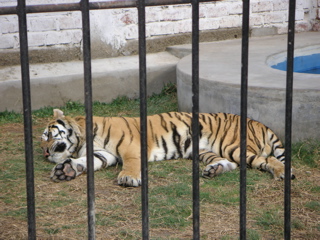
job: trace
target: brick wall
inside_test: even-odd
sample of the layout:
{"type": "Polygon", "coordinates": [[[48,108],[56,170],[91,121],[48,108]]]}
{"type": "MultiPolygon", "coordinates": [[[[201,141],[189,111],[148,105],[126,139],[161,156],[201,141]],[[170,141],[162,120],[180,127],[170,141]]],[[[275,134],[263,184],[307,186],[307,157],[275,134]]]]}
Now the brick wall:
{"type": "MultiPolygon", "coordinates": [[[[80,46],[82,40],[80,12],[65,12],[63,13],[51,13],[29,14],[27,18],[29,42],[30,48],[42,48],[56,46],[80,46]]],[[[91,11],[91,26],[92,42],[101,45],[107,45],[113,49],[119,49],[127,44],[127,41],[138,39],[137,16],[137,9],[114,9],[112,10],[99,10],[91,11]]],[[[148,7],[146,10],[146,32],[147,38],[187,33],[191,33],[191,9],[190,5],[177,5],[175,6],[148,7]]],[[[242,1],[238,0],[224,0],[224,1],[213,3],[200,3],[200,30],[211,30],[241,27],[242,15],[242,1]]],[[[281,34],[286,33],[287,29],[288,10],[288,0],[251,0],[250,26],[254,30],[275,29],[274,34],[281,34]]],[[[320,18],[320,0],[297,0],[296,15],[296,31],[320,30],[319,22],[320,18]]],[[[19,49],[18,26],[17,16],[0,16],[0,49],[19,49]]],[[[38,4],[68,2],[77,2],[77,0],[28,0],[27,5],[38,4]]],[[[0,6],[8,6],[16,4],[16,0],[1,0],[0,6]]]]}

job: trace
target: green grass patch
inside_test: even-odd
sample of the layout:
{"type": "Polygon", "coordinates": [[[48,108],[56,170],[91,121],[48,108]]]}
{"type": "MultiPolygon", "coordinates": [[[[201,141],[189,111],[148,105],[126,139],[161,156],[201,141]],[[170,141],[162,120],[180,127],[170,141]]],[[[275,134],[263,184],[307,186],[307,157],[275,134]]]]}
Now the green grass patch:
{"type": "Polygon", "coordinates": [[[201,186],[201,201],[203,202],[215,204],[222,204],[228,206],[234,206],[239,204],[239,172],[240,171],[236,170],[232,172],[227,172],[218,176],[213,179],[202,179],[204,183],[201,186]]]}
{"type": "MultiPolygon", "coordinates": [[[[115,99],[110,103],[93,102],[92,109],[93,107],[93,114],[97,116],[129,116],[127,117],[139,116],[140,100],[138,99],[132,99],[122,96],[115,99]]],[[[165,86],[160,94],[154,94],[147,99],[147,110],[149,115],[154,114],[161,112],[177,111],[176,85],[170,83],[165,86]]],[[[33,111],[32,116],[34,120],[50,117],[53,115],[53,109],[58,108],[65,112],[66,114],[71,116],[84,115],[85,113],[85,108],[83,103],[70,101],[61,107],[45,107],[38,110],[33,111]]],[[[23,114],[17,113],[10,111],[0,112],[0,124],[11,123],[23,123],[23,114]]]]}
{"type": "Polygon", "coordinates": [[[45,231],[47,234],[52,235],[58,234],[61,230],[60,228],[46,228],[45,231]]]}
{"type": "Polygon", "coordinates": [[[313,168],[319,167],[320,157],[320,141],[314,140],[309,140],[302,142],[293,144],[292,147],[293,153],[292,151],[293,157],[295,162],[313,168]]]}
{"type": "Polygon", "coordinates": [[[0,112],[0,124],[9,123],[19,123],[23,122],[23,115],[19,113],[11,112],[13,111],[7,111],[7,110],[3,112],[0,112]]]}
{"type": "MultiPolygon", "coordinates": [[[[127,220],[126,219],[125,215],[121,214],[122,215],[118,214],[117,215],[111,214],[113,215],[107,214],[107,215],[103,213],[97,213],[96,216],[96,223],[97,225],[110,227],[111,226],[116,226],[118,222],[122,222],[127,220]]],[[[111,209],[114,211],[118,211],[117,212],[120,210],[119,207],[111,209]]]]}
{"type": "Polygon", "coordinates": [[[299,230],[304,230],[305,228],[305,227],[304,223],[300,220],[296,218],[293,218],[291,222],[291,227],[299,230]]]}
{"type": "Polygon", "coordinates": [[[320,186],[315,186],[311,187],[311,192],[314,193],[320,193],[320,186]]]}
{"type": "Polygon", "coordinates": [[[7,216],[16,217],[18,219],[25,219],[27,214],[27,207],[20,207],[20,208],[12,210],[9,211],[4,214],[7,216]]]}
{"type": "Polygon", "coordinates": [[[247,239],[250,240],[257,240],[261,239],[261,236],[260,235],[256,230],[252,229],[247,229],[247,239]]]}
{"type": "Polygon", "coordinates": [[[227,235],[225,235],[227,236],[223,236],[222,235],[221,240],[234,240],[238,238],[234,237],[231,236],[227,235]]]}
{"type": "Polygon", "coordinates": [[[283,224],[283,219],[279,212],[278,211],[274,209],[275,210],[270,210],[264,211],[257,217],[256,218],[256,224],[260,226],[265,230],[277,229],[282,228],[283,224]]]}
{"type": "Polygon", "coordinates": [[[305,205],[306,207],[312,210],[320,212],[320,202],[318,201],[309,201],[311,202],[307,202],[305,205]]]}
{"type": "Polygon", "coordinates": [[[162,227],[163,228],[172,227],[179,229],[190,225],[190,220],[187,219],[191,215],[192,209],[192,175],[190,174],[191,160],[170,160],[165,164],[158,162],[150,163],[150,178],[151,186],[149,190],[150,225],[151,227],[156,228],[162,227]]]}

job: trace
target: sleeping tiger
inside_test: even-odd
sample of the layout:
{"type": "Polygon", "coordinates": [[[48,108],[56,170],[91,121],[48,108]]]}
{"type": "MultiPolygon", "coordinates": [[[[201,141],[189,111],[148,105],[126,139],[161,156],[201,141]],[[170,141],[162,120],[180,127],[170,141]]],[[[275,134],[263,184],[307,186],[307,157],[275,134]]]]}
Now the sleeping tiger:
{"type": "MultiPolygon", "coordinates": [[[[140,138],[140,118],[118,117],[93,117],[94,157],[94,171],[120,163],[124,166],[118,176],[118,184],[124,186],[132,186],[136,187],[141,185],[140,138]]],[[[86,172],[86,167],[85,117],[81,116],[73,118],[65,116],[61,110],[55,108],[54,113],[55,120],[50,121],[42,134],[41,145],[44,155],[48,160],[58,164],[52,169],[51,177],[52,181],[68,181],[86,172]]],[[[222,173],[236,169],[240,161],[240,116],[232,114],[220,113],[215,114],[209,113],[201,113],[199,117],[200,132],[199,147],[199,160],[205,165],[202,175],[207,178],[212,178],[222,173]]],[[[182,112],[170,112],[148,116],[147,125],[148,161],[159,161],[169,159],[192,158],[192,135],[191,128],[192,114],[182,112]]],[[[281,142],[274,132],[260,122],[248,119],[247,124],[248,131],[247,150],[247,166],[253,168],[270,172],[276,180],[284,179],[284,149],[281,142]]]]}

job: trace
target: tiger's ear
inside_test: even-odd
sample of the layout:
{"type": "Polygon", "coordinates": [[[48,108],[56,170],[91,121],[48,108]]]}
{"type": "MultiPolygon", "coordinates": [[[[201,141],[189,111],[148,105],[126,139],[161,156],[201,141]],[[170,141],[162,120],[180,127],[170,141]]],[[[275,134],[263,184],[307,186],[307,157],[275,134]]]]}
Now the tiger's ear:
{"type": "Polygon", "coordinates": [[[64,118],[65,117],[63,111],[62,111],[59,109],[54,109],[53,112],[54,118],[58,119],[59,118],[64,118]]]}

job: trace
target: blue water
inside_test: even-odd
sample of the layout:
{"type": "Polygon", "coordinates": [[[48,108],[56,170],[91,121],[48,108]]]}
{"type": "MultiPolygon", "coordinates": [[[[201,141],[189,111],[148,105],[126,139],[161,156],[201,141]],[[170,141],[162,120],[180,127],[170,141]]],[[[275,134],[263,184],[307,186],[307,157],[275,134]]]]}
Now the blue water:
{"type": "MultiPolygon", "coordinates": [[[[302,56],[296,57],[294,59],[294,72],[302,73],[319,74],[320,74],[320,54],[313,54],[311,55],[302,56]]],[[[284,71],[286,71],[287,63],[286,59],[285,61],[279,63],[275,65],[271,66],[272,68],[284,71]]]]}

